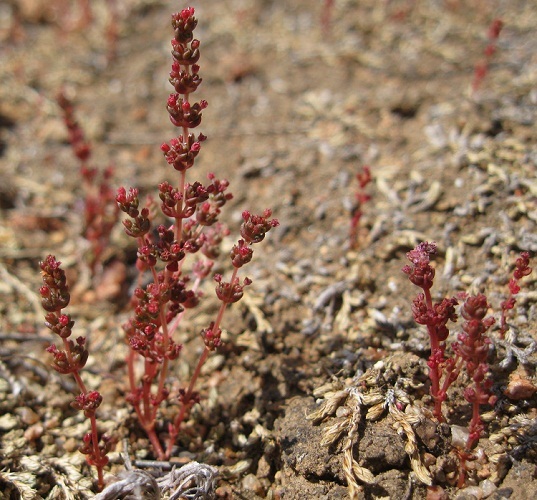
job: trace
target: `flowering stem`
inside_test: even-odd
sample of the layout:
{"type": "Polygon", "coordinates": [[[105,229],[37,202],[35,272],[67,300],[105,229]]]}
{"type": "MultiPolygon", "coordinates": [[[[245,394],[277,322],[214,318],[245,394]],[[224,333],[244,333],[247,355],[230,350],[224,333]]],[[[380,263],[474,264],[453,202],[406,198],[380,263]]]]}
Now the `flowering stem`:
{"type": "Polygon", "coordinates": [[[519,281],[525,276],[531,274],[533,268],[529,267],[530,257],[528,252],[522,252],[515,263],[515,269],[512,277],[509,282],[509,298],[501,303],[501,313],[499,329],[501,338],[503,339],[508,329],[507,318],[508,311],[514,308],[516,304],[516,300],[515,296],[519,293],[520,289],[519,281]]]}
{"type": "Polygon", "coordinates": [[[96,467],[97,471],[99,491],[104,487],[104,468],[108,462],[107,454],[111,443],[108,438],[103,438],[103,445],[99,446],[99,438],[96,417],[96,410],[102,402],[102,397],[98,391],[88,391],[81,377],[80,373],[87,361],[89,354],[85,346],[87,340],[83,337],[78,337],[74,342],[71,338],[74,322],[69,315],[61,311],[69,305],[70,295],[66,280],[65,272],[60,267],[61,263],[56,260],[54,256],[50,255],[39,265],[42,271],[44,284],[40,289],[43,308],[48,312],[45,316],[45,325],[62,339],[63,349],[59,349],[54,343],[46,349],[53,357],[52,367],[61,374],[71,374],[74,378],[80,392],[71,404],[73,408],[83,411],[84,415],[90,422],[91,431],[84,435],[80,451],[86,455],[86,460],[88,464],[96,467]]]}
{"type": "Polygon", "coordinates": [[[268,220],[272,212],[267,209],[262,216],[256,216],[244,211],[241,229],[242,238],[230,253],[234,270],[230,282],[222,282],[220,275],[215,275],[217,296],[222,302],[214,322],[201,332],[205,347],[199,358],[187,388],[180,391],[180,408],[168,430],[169,434],[164,452],[155,431],[155,423],[159,405],[169,396],[166,384],[171,362],[179,356],[183,346],[175,342],[173,336],[186,310],[197,306],[202,295],[198,290],[200,281],[209,275],[212,263],[220,254],[220,244],[227,231],[218,221],[221,209],[232,196],[227,190],[229,182],[208,173],[209,184],[204,185],[200,182],[187,183],[187,170],[193,167],[202,143],[206,138],[203,134],[193,135],[192,130],[200,125],[203,111],[208,105],[206,101],[190,102],[190,95],[195,92],[202,80],[199,74],[200,43],[192,34],[197,24],[194,8],[190,7],[172,15],[173,38],[171,42],[173,60],[169,80],[175,90],[166,99],[170,121],[183,133],[160,146],[166,160],[179,174],[179,184],[176,188],[165,181],[158,186],[162,213],[174,223],[170,225],[161,224],[152,231],[151,201],[141,208],[137,189],[118,188],[116,199],[119,208],[129,217],[123,221],[126,234],[138,240],[138,255],[137,268],[142,272],[149,271],[152,276],[152,281],[144,286],[141,278],[134,292],[134,314],[124,327],[130,350],[127,360],[131,390],[129,399],[159,458],[169,458],[181,426],[191,408],[200,398],[194,387],[210,352],[221,345],[221,324],[227,305],[240,300],[243,294],[243,288],[251,282],[247,277],[240,284],[237,277],[237,269],[251,260],[251,244],[262,241],[269,230],[279,224],[276,219],[268,220]],[[200,251],[209,261],[199,260],[192,266],[190,274],[184,271],[186,257],[200,251]],[[141,381],[136,379],[135,362],[138,355],[144,360],[141,381]],[[188,288],[194,276],[193,286],[188,288]]]}
{"type": "Polygon", "coordinates": [[[459,371],[455,369],[456,361],[452,359],[445,359],[446,340],[449,334],[447,323],[450,320],[455,322],[457,318],[454,307],[458,302],[453,298],[445,298],[438,303],[433,303],[430,291],[432,287],[435,274],[435,270],[430,264],[430,257],[436,253],[437,249],[435,244],[425,242],[420,244],[412,251],[407,253],[407,257],[411,262],[413,266],[405,266],[402,271],[408,275],[411,282],[424,291],[415,298],[412,309],[415,321],[427,327],[431,349],[428,361],[429,373],[431,384],[430,392],[434,402],[434,415],[440,422],[444,420],[442,413],[442,404],[445,400],[448,387],[456,378],[459,371]],[[442,384],[442,377],[444,369],[446,373],[442,384]]]}

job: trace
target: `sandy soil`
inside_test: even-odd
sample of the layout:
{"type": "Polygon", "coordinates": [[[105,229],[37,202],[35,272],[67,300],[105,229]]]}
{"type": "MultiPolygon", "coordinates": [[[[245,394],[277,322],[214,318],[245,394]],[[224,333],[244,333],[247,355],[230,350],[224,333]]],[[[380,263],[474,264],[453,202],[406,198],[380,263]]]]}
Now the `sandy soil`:
{"type": "MultiPolygon", "coordinates": [[[[504,343],[493,327],[490,363],[497,404],[483,407],[486,429],[469,467],[465,489],[456,489],[460,461],[452,433],[468,426],[471,409],[462,394],[468,381],[461,377],[451,389],[442,425],[431,416],[426,362],[429,346],[426,330],[414,323],[410,306],[417,291],[402,272],[406,253],[422,240],[438,242],[434,299],[462,292],[486,294],[496,319],[508,292],[507,284],[519,251],[537,252],[536,221],[537,7],[523,0],[417,1],[344,0],[332,2],[232,0],[195,4],[199,24],[196,33],[202,44],[200,96],[209,102],[200,130],[208,136],[190,179],[204,179],[208,171],[229,179],[234,198],[221,219],[231,227],[230,246],[244,209],[259,212],[270,206],[281,224],[256,251],[247,273],[255,282],[226,318],[225,345],[206,366],[198,388],[203,400],[193,410],[173,458],[180,465],[193,460],[218,468],[217,497],[250,499],[375,498],[536,498],[536,370],[537,326],[535,274],[524,279],[504,343]],[[373,176],[355,247],[350,246],[349,231],[358,183],[354,176],[367,164],[373,176]],[[483,61],[488,27],[495,18],[505,22],[481,88],[472,92],[475,65],[483,61]]],[[[115,166],[114,186],[135,186],[156,197],[158,182],[176,180],[158,147],[174,135],[165,110],[170,63],[170,14],[186,6],[173,1],[116,0],[117,37],[113,32],[111,2],[94,0],[91,20],[82,19],[79,1],[22,0],[0,3],[0,492],[0,498],[91,498],[96,491],[92,472],[77,449],[88,423],[71,406],[73,384],[49,369],[49,355],[43,350],[52,340],[40,309],[38,261],[52,252],[65,264],[73,293],[71,312],[78,332],[88,337],[90,354],[86,375],[89,386],[103,392],[100,425],[119,439],[105,478],[111,482],[124,468],[124,438],[133,461],[154,459],[149,443],[124,398],[127,390],[122,325],[128,316],[128,293],[135,280],[135,249],[118,222],[104,258],[104,276],[91,280],[86,259],[88,246],[82,237],[84,192],[55,95],[64,88],[93,147],[93,166],[115,166]]],[[[202,346],[196,332],[213,317],[217,306],[209,288],[196,316],[187,317],[177,340],[185,344],[183,356],[174,368],[172,384],[184,385],[202,346]]],[[[159,423],[164,434],[164,419],[175,408],[170,404],[159,423]]],[[[450,339],[454,340],[461,326],[453,325],[450,339]]]]}

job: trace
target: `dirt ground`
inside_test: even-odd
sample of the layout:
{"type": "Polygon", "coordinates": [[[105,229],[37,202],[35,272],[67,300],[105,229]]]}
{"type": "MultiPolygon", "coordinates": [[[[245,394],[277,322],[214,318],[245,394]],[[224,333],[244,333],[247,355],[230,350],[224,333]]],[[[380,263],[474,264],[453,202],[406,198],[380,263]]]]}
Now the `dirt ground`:
{"type": "MultiPolygon", "coordinates": [[[[196,3],[203,83],[197,95],[209,101],[200,130],[208,136],[189,180],[204,180],[208,171],[229,179],[234,197],[222,217],[235,235],[242,211],[270,208],[281,223],[257,249],[247,272],[254,282],[225,318],[225,346],[208,362],[198,387],[203,399],[193,410],[173,459],[180,465],[193,460],[218,468],[217,497],[238,499],[441,498],[537,498],[536,356],[537,324],[535,273],[524,279],[505,342],[493,326],[490,362],[497,404],[483,407],[485,432],[470,463],[465,488],[456,489],[458,462],[456,434],[468,426],[472,410],[461,394],[468,381],[461,377],[450,391],[443,425],[431,418],[427,376],[428,336],[412,319],[411,303],[418,291],[401,271],[406,253],[422,240],[438,242],[434,299],[462,292],[484,292],[497,319],[517,254],[537,251],[537,138],[537,6],[525,0],[341,1],[230,0],[196,3]],[[364,206],[356,248],[350,248],[349,229],[358,184],[354,176],[368,164],[374,181],[364,189],[372,197],[364,206]],[[480,89],[472,91],[474,67],[483,61],[488,28],[495,18],[505,23],[480,89]]],[[[0,1],[0,498],[91,498],[96,491],[92,472],[77,449],[88,424],[71,406],[73,385],[48,368],[50,360],[44,349],[54,339],[43,325],[38,262],[51,252],[65,264],[74,296],[69,311],[76,321],[76,331],[88,337],[90,357],[85,373],[89,387],[101,390],[100,427],[119,439],[105,477],[110,482],[124,470],[124,441],[133,462],[154,459],[149,443],[124,398],[127,390],[122,325],[128,316],[128,292],[135,280],[135,249],[118,222],[104,260],[111,279],[91,283],[85,258],[87,244],[81,236],[84,191],[55,96],[63,87],[75,103],[77,116],[93,146],[93,166],[115,166],[114,186],[138,186],[142,193],[157,195],[157,183],[177,180],[158,147],[176,133],[168,121],[170,14],[188,6],[175,1],[140,0],[92,1],[92,20],[83,21],[79,2],[60,0],[0,1]],[[111,29],[111,12],[116,12],[117,35],[111,29]]],[[[202,347],[197,331],[214,315],[217,305],[209,289],[197,315],[186,319],[177,340],[186,346],[173,372],[173,384],[185,384],[202,347]]],[[[453,325],[450,339],[455,339],[461,326],[453,325]]]]}

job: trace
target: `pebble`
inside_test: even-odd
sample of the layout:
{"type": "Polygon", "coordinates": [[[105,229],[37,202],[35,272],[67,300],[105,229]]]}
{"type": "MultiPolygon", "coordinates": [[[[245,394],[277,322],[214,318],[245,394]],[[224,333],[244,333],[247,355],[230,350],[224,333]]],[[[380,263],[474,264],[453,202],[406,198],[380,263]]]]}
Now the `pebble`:
{"type": "Polygon", "coordinates": [[[259,480],[254,474],[250,473],[242,479],[242,484],[243,488],[254,493],[259,496],[264,497],[265,492],[262,484],[259,480]]]}
{"type": "Polygon", "coordinates": [[[11,414],[8,413],[1,416],[0,417],[0,430],[4,431],[8,431],[13,429],[18,426],[18,421],[17,417],[11,414]]]}
{"type": "Polygon", "coordinates": [[[455,500],[480,500],[484,498],[483,490],[477,486],[470,486],[463,489],[458,492],[455,497],[455,500]]]}
{"type": "Polygon", "coordinates": [[[257,475],[261,478],[265,478],[269,477],[271,471],[271,467],[269,462],[265,456],[264,454],[260,459],[258,463],[257,471],[257,475]]]}
{"type": "Polygon", "coordinates": [[[238,462],[232,466],[228,466],[227,470],[229,477],[237,477],[246,472],[250,467],[252,463],[252,459],[246,459],[238,462]]]}
{"type": "Polygon", "coordinates": [[[456,425],[452,425],[451,428],[452,440],[452,444],[454,447],[463,449],[467,441],[469,433],[468,428],[456,425]]]}
{"type": "Polygon", "coordinates": [[[79,441],[72,437],[66,440],[63,446],[64,450],[68,452],[72,452],[76,451],[79,447],[80,444],[79,441]]]}
{"type": "Polygon", "coordinates": [[[515,401],[527,399],[531,398],[537,391],[537,387],[529,380],[527,378],[523,377],[516,373],[513,373],[505,390],[504,391],[504,395],[510,399],[515,401]]]}
{"type": "Polygon", "coordinates": [[[39,418],[38,414],[28,407],[21,407],[16,410],[16,413],[21,417],[21,421],[25,424],[28,425],[32,425],[38,422],[40,417],[39,418]]]}
{"type": "Polygon", "coordinates": [[[34,441],[38,439],[43,435],[44,429],[43,425],[41,423],[37,423],[37,424],[32,425],[25,430],[24,434],[24,438],[29,442],[34,441]]]}
{"type": "Polygon", "coordinates": [[[427,490],[427,500],[449,500],[448,494],[445,491],[441,486],[430,486],[427,490]]]}
{"type": "Polygon", "coordinates": [[[484,495],[484,498],[486,498],[493,494],[497,489],[497,486],[490,480],[486,479],[480,485],[484,495]]]}
{"type": "Polygon", "coordinates": [[[479,486],[470,486],[463,489],[458,492],[454,500],[479,500],[487,498],[494,493],[497,489],[496,485],[492,481],[488,480],[484,480],[479,486]]]}

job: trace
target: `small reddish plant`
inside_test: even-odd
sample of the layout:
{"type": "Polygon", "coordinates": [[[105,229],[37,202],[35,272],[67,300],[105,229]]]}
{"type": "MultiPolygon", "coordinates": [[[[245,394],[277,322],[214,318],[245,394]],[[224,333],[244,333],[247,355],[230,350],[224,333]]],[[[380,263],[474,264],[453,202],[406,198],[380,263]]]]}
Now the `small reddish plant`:
{"type": "Polygon", "coordinates": [[[172,16],[173,37],[172,46],[173,62],[169,80],[175,90],[166,101],[171,123],[180,129],[180,135],[160,147],[167,162],[179,175],[177,188],[166,182],[159,185],[160,208],[163,214],[174,222],[170,225],[160,224],[153,233],[154,217],[150,204],[141,208],[137,189],[119,188],[116,198],[118,206],[128,217],[123,223],[127,234],[138,241],[138,268],[141,273],[150,273],[151,283],[135,290],[133,318],[124,326],[130,350],[127,361],[129,374],[130,392],[128,399],[134,407],[139,421],[146,432],[159,459],[169,458],[182,425],[193,405],[200,400],[195,386],[202,367],[210,354],[221,345],[222,321],[226,308],[243,297],[244,288],[252,282],[249,278],[239,278],[239,269],[252,259],[253,245],[262,241],[269,230],[278,225],[268,209],[261,215],[254,215],[247,211],[242,213],[241,239],[233,246],[230,255],[233,271],[228,281],[218,274],[214,276],[220,307],[215,318],[200,334],[205,346],[199,358],[187,387],[178,393],[179,410],[169,426],[165,446],[161,444],[156,427],[159,406],[170,397],[166,384],[170,371],[170,365],[180,354],[183,346],[174,340],[174,335],[186,310],[197,307],[200,299],[199,285],[210,273],[213,260],[219,256],[219,244],[228,231],[218,222],[222,207],[233,197],[228,191],[228,182],[209,173],[207,184],[187,182],[187,171],[192,168],[206,137],[202,134],[194,135],[191,131],[201,123],[203,109],[207,107],[207,101],[192,102],[191,97],[202,81],[199,72],[200,42],[192,36],[197,23],[193,8],[188,8],[172,16]],[[189,272],[185,268],[185,261],[196,253],[203,256],[192,264],[189,272]],[[143,364],[143,375],[138,379],[136,375],[137,360],[143,364]]]}
{"type": "Polygon", "coordinates": [[[439,302],[433,303],[430,291],[433,285],[435,270],[430,263],[430,259],[438,252],[435,243],[423,242],[406,255],[413,265],[404,267],[403,272],[408,275],[410,281],[424,291],[414,299],[412,310],[415,321],[427,327],[431,346],[431,353],[428,361],[429,375],[431,382],[431,395],[434,401],[434,415],[439,421],[443,421],[442,404],[447,399],[447,392],[452,383],[457,379],[464,364],[468,375],[474,382],[474,387],[468,388],[465,394],[466,399],[475,405],[471,427],[478,428],[480,422],[479,415],[479,405],[484,403],[485,393],[488,401],[490,385],[484,383],[488,369],[486,362],[490,341],[484,334],[494,322],[493,318],[484,319],[488,306],[485,295],[471,296],[459,293],[459,299],[465,299],[460,312],[465,321],[462,326],[463,331],[458,337],[458,342],[453,343],[452,348],[454,355],[447,356],[446,351],[449,334],[448,321],[456,322],[458,318],[456,312],[457,301],[454,297],[444,298],[439,302]]]}
{"type": "Polygon", "coordinates": [[[485,334],[495,322],[493,316],[485,317],[489,308],[485,295],[479,294],[475,296],[467,296],[461,308],[461,315],[465,321],[462,325],[462,332],[458,334],[458,341],[453,344],[453,348],[457,364],[459,358],[464,364],[466,373],[472,383],[464,389],[464,396],[467,401],[472,404],[472,416],[469,426],[469,434],[466,445],[467,450],[473,449],[484,431],[480,413],[480,406],[487,404],[492,405],[497,401],[491,392],[492,382],[487,361],[491,341],[485,334]]]}
{"type": "Polygon", "coordinates": [[[448,390],[464,370],[470,382],[464,391],[464,397],[472,406],[472,415],[469,425],[468,436],[464,448],[459,450],[460,464],[458,486],[463,487],[466,478],[467,462],[471,457],[471,451],[477,444],[484,431],[481,415],[481,407],[486,404],[493,405],[496,400],[491,391],[492,383],[487,359],[491,342],[486,334],[495,321],[493,317],[485,317],[489,308],[486,296],[482,294],[474,296],[463,293],[457,295],[459,299],[464,301],[459,311],[464,321],[456,341],[451,343],[449,354],[447,350],[447,341],[449,336],[448,321],[457,322],[456,308],[458,301],[454,298],[444,298],[439,302],[433,303],[430,291],[433,285],[435,271],[429,260],[437,253],[437,246],[433,243],[423,242],[406,255],[412,264],[404,267],[403,272],[408,275],[410,281],[423,290],[414,300],[412,309],[415,322],[427,326],[431,347],[431,353],[428,360],[429,376],[431,383],[430,391],[434,404],[433,414],[440,422],[444,421],[442,405],[447,398],[448,390]]]}
{"type": "Polygon", "coordinates": [[[522,252],[515,263],[515,269],[508,285],[509,291],[509,297],[501,303],[501,310],[500,325],[499,329],[501,337],[503,340],[508,329],[507,320],[508,311],[512,310],[516,304],[516,295],[519,293],[521,288],[519,283],[522,278],[531,274],[532,270],[529,266],[530,256],[528,252],[522,252]]]}
{"type": "Polygon", "coordinates": [[[90,245],[89,266],[93,276],[98,275],[102,270],[102,262],[105,251],[108,247],[112,230],[118,219],[118,208],[115,202],[115,190],[110,186],[114,168],[110,166],[102,170],[95,167],[90,167],[89,162],[92,152],[91,144],[86,140],[84,133],[75,116],[73,104],[67,97],[63,91],[58,94],[57,100],[63,112],[64,121],[68,132],[69,141],[74,154],[79,161],[84,197],[84,216],[83,235],[90,245]]]}
{"type": "Polygon", "coordinates": [[[363,215],[363,207],[371,198],[369,194],[364,190],[372,180],[371,172],[369,166],[364,166],[356,175],[356,179],[358,182],[358,187],[355,196],[355,202],[352,211],[352,215],[349,234],[350,247],[356,250],[359,246],[359,237],[360,221],[363,215]]]}
{"type": "Polygon", "coordinates": [[[107,454],[112,444],[111,439],[106,436],[99,437],[97,425],[96,412],[102,401],[102,395],[97,391],[88,390],[81,376],[81,372],[87,361],[89,353],[86,347],[86,338],[80,336],[74,342],[71,338],[74,322],[69,315],[63,312],[70,302],[70,296],[65,274],[56,258],[50,255],[40,263],[43,278],[43,285],[40,289],[43,307],[47,313],[45,317],[45,325],[61,339],[62,347],[58,348],[54,343],[46,349],[53,357],[52,367],[58,372],[65,375],[72,375],[76,382],[79,393],[71,404],[73,408],[84,412],[85,417],[89,420],[91,430],[83,436],[83,441],[79,449],[81,453],[85,454],[87,463],[96,468],[98,477],[98,489],[102,489],[104,485],[103,471],[108,462],[107,454]]]}
{"type": "Polygon", "coordinates": [[[439,421],[443,421],[442,404],[447,399],[447,390],[457,377],[459,369],[453,358],[446,359],[446,341],[449,335],[449,330],[447,326],[448,321],[457,322],[455,307],[458,303],[455,298],[444,298],[441,302],[433,303],[431,292],[435,275],[435,269],[430,265],[430,260],[438,251],[435,243],[422,242],[415,249],[406,254],[412,265],[403,266],[403,272],[408,275],[410,281],[423,290],[413,301],[412,310],[416,323],[427,326],[431,347],[431,351],[428,362],[429,372],[429,377],[431,381],[431,395],[434,401],[434,415],[439,421]]]}
{"type": "Polygon", "coordinates": [[[465,320],[462,326],[462,332],[458,334],[458,341],[453,343],[453,350],[455,354],[455,365],[460,360],[463,364],[470,383],[464,390],[464,397],[472,406],[472,416],[469,424],[468,435],[464,450],[459,450],[460,463],[458,487],[463,488],[466,477],[467,461],[472,458],[471,451],[476,446],[484,431],[484,427],[481,417],[480,409],[482,405],[494,405],[497,399],[491,392],[492,384],[489,366],[487,362],[491,341],[485,334],[495,322],[493,316],[485,317],[489,308],[486,297],[482,294],[475,296],[467,296],[461,308],[461,315],[465,320]]]}
{"type": "MultiPolygon", "coordinates": [[[[458,298],[464,301],[460,309],[463,320],[462,331],[451,345],[452,355],[446,354],[447,340],[449,336],[448,321],[457,322],[456,308],[458,301],[454,298],[444,298],[439,302],[433,303],[430,291],[434,282],[435,271],[429,260],[437,253],[437,246],[433,243],[423,242],[406,255],[412,264],[403,267],[403,272],[408,275],[410,281],[424,291],[414,299],[412,310],[415,321],[427,327],[431,346],[431,352],[428,363],[431,386],[430,392],[434,402],[434,415],[439,421],[443,421],[442,404],[446,399],[448,389],[458,377],[463,369],[471,382],[464,392],[465,399],[472,404],[472,417],[469,427],[469,435],[466,445],[466,451],[474,448],[483,432],[483,427],[480,415],[480,407],[485,404],[494,405],[495,399],[491,392],[492,383],[487,362],[491,342],[486,334],[495,322],[493,316],[485,317],[490,307],[484,294],[473,296],[464,293],[458,294],[458,298]]],[[[531,273],[528,252],[523,252],[516,262],[514,274],[509,286],[512,294],[516,294],[520,289],[517,281],[531,273]]],[[[505,313],[514,306],[514,299],[512,296],[501,304],[500,335],[505,332],[505,313]]]]}
{"type": "Polygon", "coordinates": [[[483,59],[475,65],[473,82],[472,83],[472,93],[475,94],[481,86],[483,81],[488,73],[491,60],[497,50],[497,43],[501,31],[504,25],[503,21],[500,19],[494,19],[488,29],[488,43],[484,51],[483,59]]]}

